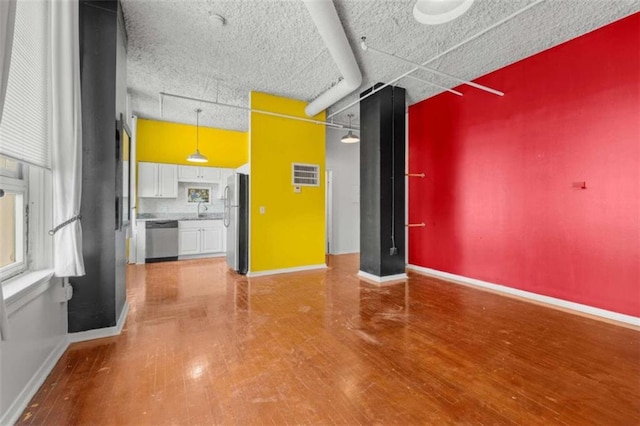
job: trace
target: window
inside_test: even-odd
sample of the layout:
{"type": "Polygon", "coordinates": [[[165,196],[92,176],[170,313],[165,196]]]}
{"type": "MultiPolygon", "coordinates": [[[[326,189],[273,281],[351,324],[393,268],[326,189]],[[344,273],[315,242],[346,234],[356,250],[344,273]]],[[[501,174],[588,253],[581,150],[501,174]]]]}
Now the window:
{"type": "Polygon", "coordinates": [[[0,154],[27,163],[46,168],[50,168],[47,108],[49,103],[47,80],[47,73],[49,53],[47,49],[47,40],[49,36],[48,15],[48,2],[42,0],[16,1],[16,11],[10,67],[8,77],[6,95],[0,128],[0,154]]]}
{"type": "Polygon", "coordinates": [[[16,161],[0,157],[0,278],[5,279],[18,274],[25,270],[26,265],[28,241],[27,234],[28,225],[27,218],[27,211],[28,187],[26,179],[25,167],[16,161]]]}
{"type": "Polygon", "coordinates": [[[47,48],[49,36],[49,0],[16,1],[16,16],[6,94],[0,127],[0,280],[4,281],[9,278],[38,269],[47,269],[51,267],[52,239],[46,233],[51,227],[51,207],[52,189],[50,167],[50,159],[48,111],[50,96],[48,71],[50,54],[47,48]]]}

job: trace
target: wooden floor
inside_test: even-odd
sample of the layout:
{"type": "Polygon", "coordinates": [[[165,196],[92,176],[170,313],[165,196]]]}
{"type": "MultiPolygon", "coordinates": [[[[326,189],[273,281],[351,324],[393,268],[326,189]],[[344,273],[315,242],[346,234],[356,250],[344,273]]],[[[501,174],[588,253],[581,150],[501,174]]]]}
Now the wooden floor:
{"type": "Polygon", "coordinates": [[[640,425],[640,332],[466,287],[411,274],[408,283],[379,288],[357,279],[357,256],[330,257],[330,270],[247,279],[228,272],[223,259],[173,262],[128,267],[128,298],[131,308],[122,336],[71,345],[21,417],[19,424],[73,425],[256,424],[323,424],[372,425],[401,424],[640,425]]]}

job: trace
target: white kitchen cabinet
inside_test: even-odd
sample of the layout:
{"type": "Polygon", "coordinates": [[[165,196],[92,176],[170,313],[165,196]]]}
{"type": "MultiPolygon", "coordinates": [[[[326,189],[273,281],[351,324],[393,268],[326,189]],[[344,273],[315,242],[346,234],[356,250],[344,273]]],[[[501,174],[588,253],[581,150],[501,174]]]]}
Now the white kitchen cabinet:
{"type": "Polygon", "coordinates": [[[227,168],[224,168],[220,169],[220,179],[222,187],[223,188],[227,185],[227,181],[228,177],[232,175],[235,171],[232,169],[227,168]]]}
{"type": "Polygon", "coordinates": [[[182,165],[178,165],[178,180],[182,182],[193,182],[214,183],[220,181],[220,169],[213,167],[190,166],[182,165]]]}
{"type": "Polygon", "coordinates": [[[203,182],[219,182],[220,180],[220,170],[219,168],[207,167],[200,167],[200,176],[203,182]]]}
{"type": "Polygon", "coordinates": [[[200,171],[200,167],[195,166],[191,166],[179,165],[178,168],[178,180],[180,181],[193,182],[199,178],[200,171]]]}
{"type": "Polygon", "coordinates": [[[202,229],[201,237],[202,235],[201,247],[202,253],[214,253],[223,251],[223,227],[208,227],[202,229]]]}
{"type": "Polygon", "coordinates": [[[158,181],[159,185],[159,196],[165,198],[176,198],[178,193],[177,176],[177,169],[176,165],[168,164],[158,164],[158,171],[159,177],[158,181]]]}
{"type": "Polygon", "coordinates": [[[225,239],[226,241],[222,220],[193,220],[189,221],[179,221],[179,255],[183,256],[205,254],[226,252],[225,239]]]}
{"type": "Polygon", "coordinates": [[[138,172],[137,176],[138,184],[138,197],[144,198],[149,197],[156,197],[157,191],[157,177],[158,169],[156,163],[152,163],[138,162],[138,172]]]}
{"type": "Polygon", "coordinates": [[[153,163],[145,162],[138,162],[138,197],[143,198],[176,198],[178,190],[177,179],[177,166],[172,164],[153,163]]]}
{"type": "Polygon", "coordinates": [[[200,243],[201,229],[197,228],[190,228],[184,229],[180,228],[179,233],[179,255],[185,255],[200,254],[200,243]]]}

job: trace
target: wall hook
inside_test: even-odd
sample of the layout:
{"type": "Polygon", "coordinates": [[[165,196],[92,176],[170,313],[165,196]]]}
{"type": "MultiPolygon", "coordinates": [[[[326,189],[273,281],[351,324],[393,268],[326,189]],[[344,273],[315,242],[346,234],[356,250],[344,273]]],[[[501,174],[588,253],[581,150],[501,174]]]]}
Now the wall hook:
{"type": "Polygon", "coordinates": [[[585,180],[581,182],[573,182],[572,184],[572,188],[587,189],[585,180]]]}

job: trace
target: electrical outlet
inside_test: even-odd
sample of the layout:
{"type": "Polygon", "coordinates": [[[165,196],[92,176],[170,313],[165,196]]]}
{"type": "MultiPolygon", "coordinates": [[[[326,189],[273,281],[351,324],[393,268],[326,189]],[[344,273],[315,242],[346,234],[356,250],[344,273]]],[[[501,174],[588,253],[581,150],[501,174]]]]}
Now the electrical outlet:
{"type": "Polygon", "coordinates": [[[398,249],[397,247],[393,247],[391,248],[390,249],[390,255],[397,255],[398,253],[398,249]]]}
{"type": "Polygon", "coordinates": [[[299,186],[294,186],[294,193],[300,193],[301,191],[301,187],[299,186]]]}
{"type": "Polygon", "coordinates": [[[266,208],[264,206],[260,206],[259,210],[260,214],[265,214],[266,212],[266,208]]]}

